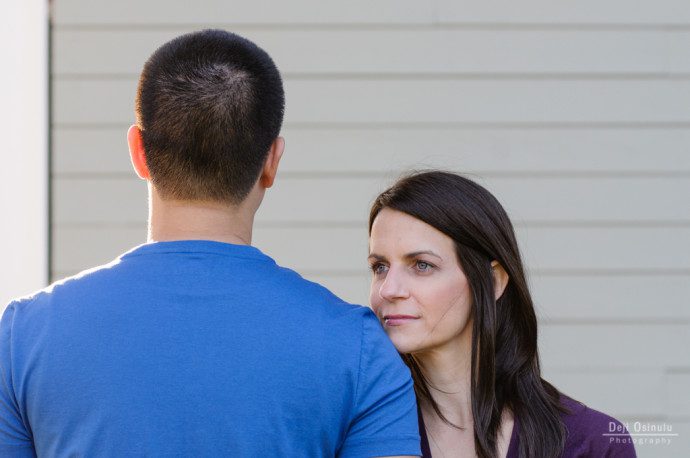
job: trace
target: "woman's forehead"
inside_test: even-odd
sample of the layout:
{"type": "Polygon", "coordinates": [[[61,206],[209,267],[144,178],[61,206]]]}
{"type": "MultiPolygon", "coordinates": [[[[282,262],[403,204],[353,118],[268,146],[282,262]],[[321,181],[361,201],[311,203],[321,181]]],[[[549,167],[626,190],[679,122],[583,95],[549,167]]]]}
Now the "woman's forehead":
{"type": "Polygon", "coordinates": [[[418,251],[445,251],[455,249],[452,239],[432,226],[408,214],[385,207],[377,216],[373,224],[369,242],[370,252],[374,253],[380,250],[397,254],[401,254],[418,251]]]}

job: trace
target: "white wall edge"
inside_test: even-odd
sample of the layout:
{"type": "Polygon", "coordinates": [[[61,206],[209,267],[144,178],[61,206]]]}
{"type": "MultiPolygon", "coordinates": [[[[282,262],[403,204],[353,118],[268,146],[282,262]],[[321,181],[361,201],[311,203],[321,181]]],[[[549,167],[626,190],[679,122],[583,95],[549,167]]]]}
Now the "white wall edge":
{"type": "Polygon", "coordinates": [[[0,7],[0,42],[6,44],[0,48],[0,59],[3,63],[3,70],[0,74],[0,98],[3,102],[0,111],[0,133],[3,162],[0,171],[0,212],[4,223],[0,225],[0,252],[2,259],[0,266],[0,310],[4,307],[11,298],[29,293],[44,286],[48,279],[48,215],[49,211],[48,192],[48,86],[49,82],[48,55],[48,11],[49,5],[47,0],[9,0],[0,7]]]}

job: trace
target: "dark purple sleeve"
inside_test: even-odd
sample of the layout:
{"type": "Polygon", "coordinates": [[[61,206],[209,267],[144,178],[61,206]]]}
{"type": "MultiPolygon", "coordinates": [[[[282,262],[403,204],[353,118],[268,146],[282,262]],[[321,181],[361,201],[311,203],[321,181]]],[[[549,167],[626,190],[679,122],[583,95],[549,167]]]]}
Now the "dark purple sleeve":
{"type": "Polygon", "coordinates": [[[633,441],[625,425],[614,418],[571,399],[567,398],[562,400],[562,404],[570,410],[570,414],[564,415],[563,419],[567,430],[567,436],[563,458],[569,458],[599,457],[632,458],[636,457],[633,441]]]}

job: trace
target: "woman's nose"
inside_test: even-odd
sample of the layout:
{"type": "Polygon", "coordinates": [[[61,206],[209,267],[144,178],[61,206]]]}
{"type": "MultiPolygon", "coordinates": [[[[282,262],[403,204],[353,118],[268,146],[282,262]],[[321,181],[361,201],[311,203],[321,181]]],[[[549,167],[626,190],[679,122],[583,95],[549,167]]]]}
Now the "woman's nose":
{"type": "Polygon", "coordinates": [[[379,296],[386,301],[391,302],[409,297],[409,292],[402,275],[392,268],[386,273],[386,276],[379,289],[379,296]]]}

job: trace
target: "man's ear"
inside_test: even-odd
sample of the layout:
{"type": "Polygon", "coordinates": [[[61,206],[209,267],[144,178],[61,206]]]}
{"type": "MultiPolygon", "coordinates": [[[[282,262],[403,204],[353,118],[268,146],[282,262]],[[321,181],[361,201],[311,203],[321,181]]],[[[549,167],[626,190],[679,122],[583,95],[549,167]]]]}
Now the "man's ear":
{"type": "Polygon", "coordinates": [[[509,281],[509,277],[507,273],[503,267],[499,262],[494,260],[491,263],[494,285],[495,300],[498,300],[502,295],[509,281]]]}
{"type": "Polygon", "coordinates": [[[127,138],[131,161],[135,171],[140,178],[146,180],[150,180],[150,173],[146,161],[141,130],[137,125],[131,125],[128,131],[127,138]]]}
{"type": "Polygon", "coordinates": [[[263,188],[270,188],[274,183],[280,160],[284,151],[285,143],[283,137],[277,137],[272,143],[262,170],[259,182],[263,188]]]}

